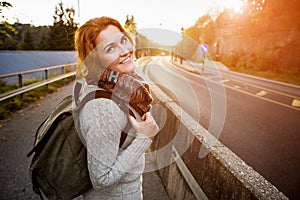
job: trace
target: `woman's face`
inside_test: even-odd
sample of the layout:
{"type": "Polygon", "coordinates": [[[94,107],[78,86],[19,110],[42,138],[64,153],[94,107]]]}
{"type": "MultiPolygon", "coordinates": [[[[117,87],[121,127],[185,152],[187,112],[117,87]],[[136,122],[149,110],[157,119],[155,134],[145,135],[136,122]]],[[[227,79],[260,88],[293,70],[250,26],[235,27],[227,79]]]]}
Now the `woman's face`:
{"type": "Polygon", "coordinates": [[[132,52],[133,48],[132,44],[128,37],[123,33],[115,26],[109,25],[106,29],[100,32],[97,38],[97,53],[100,59],[102,67],[108,68],[108,69],[122,73],[127,73],[135,69],[135,64],[133,58],[132,52]]]}

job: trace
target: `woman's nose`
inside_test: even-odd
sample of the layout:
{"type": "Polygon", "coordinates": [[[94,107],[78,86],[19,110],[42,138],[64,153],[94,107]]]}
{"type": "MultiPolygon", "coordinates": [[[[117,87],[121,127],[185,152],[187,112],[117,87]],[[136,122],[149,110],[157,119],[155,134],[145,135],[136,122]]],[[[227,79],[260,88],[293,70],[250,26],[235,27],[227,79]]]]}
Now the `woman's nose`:
{"type": "Polygon", "coordinates": [[[124,56],[128,54],[130,52],[129,48],[125,45],[119,45],[120,52],[120,56],[124,56]]]}

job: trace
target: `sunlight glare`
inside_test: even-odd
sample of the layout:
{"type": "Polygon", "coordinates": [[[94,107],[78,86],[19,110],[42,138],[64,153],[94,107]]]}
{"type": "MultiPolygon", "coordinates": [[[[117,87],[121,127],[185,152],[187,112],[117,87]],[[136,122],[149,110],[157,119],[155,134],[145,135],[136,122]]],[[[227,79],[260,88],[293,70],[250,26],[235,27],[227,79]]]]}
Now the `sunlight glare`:
{"type": "Polygon", "coordinates": [[[231,9],[234,10],[235,13],[239,13],[242,12],[242,8],[244,4],[242,0],[218,0],[218,4],[223,7],[227,9],[231,9]]]}

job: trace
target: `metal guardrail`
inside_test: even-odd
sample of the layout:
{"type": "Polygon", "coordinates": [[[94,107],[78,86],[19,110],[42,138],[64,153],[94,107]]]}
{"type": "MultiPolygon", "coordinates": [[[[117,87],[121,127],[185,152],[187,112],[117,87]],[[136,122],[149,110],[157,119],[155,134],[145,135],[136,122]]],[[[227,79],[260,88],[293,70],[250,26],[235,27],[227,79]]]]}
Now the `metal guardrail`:
{"type": "Polygon", "coordinates": [[[173,144],[172,147],[172,158],[175,162],[178,168],[178,169],[184,178],[186,182],[191,190],[193,194],[197,200],[208,200],[208,198],[202,189],[197,181],[193,176],[184,162],[180,156],[180,155],[173,144]]]}
{"type": "Polygon", "coordinates": [[[1,75],[0,74],[0,79],[8,78],[11,77],[18,76],[18,88],[14,90],[1,94],[0,95],[0,102],[10,98],[18,95],[22,95],[24,93],[42,86],[46,86],[47,88],[47,85],[56,81],[64,79],[76,75],[75,71],[77,63],[69,63],[71,64],[67,64],[49,67],[42,68],[38,69],[19,72],[9,74],[1,75]],[[27,74],[31,74],[39,72],[43,72],[44,70],[45,75],[43,80],[39,82],[24,86],[23,77],[23,75],[27,74]],[[53,77],[49,77],[49,71],[52,70],[59,69],[60,67],[61,71],[60,75],[55,76],[53,77]],[[72,71],[67,73],[66,72],[66,67],[70,67],[72,71]]]}

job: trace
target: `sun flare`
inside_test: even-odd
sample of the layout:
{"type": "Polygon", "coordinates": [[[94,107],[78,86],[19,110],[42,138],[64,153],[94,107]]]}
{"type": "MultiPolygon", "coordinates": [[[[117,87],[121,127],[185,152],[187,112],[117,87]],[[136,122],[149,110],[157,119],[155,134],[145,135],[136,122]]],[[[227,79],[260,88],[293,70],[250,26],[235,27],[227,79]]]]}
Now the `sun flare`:
{"type": "Polygon", "coordinates": [[[242,0],[218,0],[218,4],[227,9],[231,9],[235,11],[234,12],[238,13],[243,11],[242,10],[243,5],[244,5],[242,0]]]}

